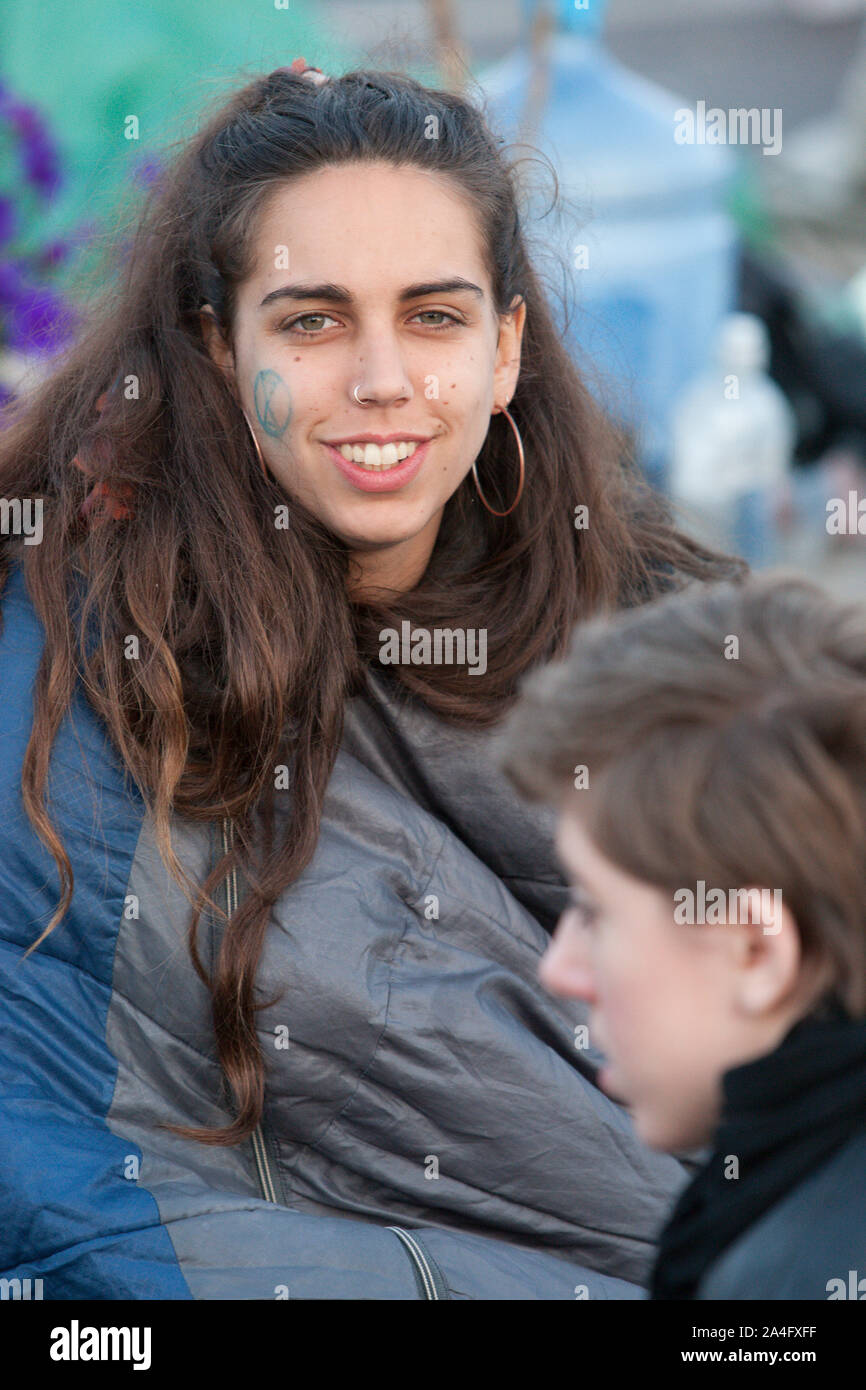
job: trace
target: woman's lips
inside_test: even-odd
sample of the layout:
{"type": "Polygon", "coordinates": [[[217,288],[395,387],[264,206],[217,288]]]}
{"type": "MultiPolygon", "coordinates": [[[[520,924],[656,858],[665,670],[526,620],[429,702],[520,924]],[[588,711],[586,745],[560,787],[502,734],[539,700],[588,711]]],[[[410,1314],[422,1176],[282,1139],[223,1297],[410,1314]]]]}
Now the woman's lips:
{"type": "Polygon", "coordinates": [[[335,465],[346,479],[361,491],[372,492],[388,492],[396,490],[404,486],[417,474],[427,455],[433,439],[429,439],[419,444],[411,456],[390,468],[378,470],[367,469],[344,458],[339,449],[329,444],[324,445],[335,465]]]}

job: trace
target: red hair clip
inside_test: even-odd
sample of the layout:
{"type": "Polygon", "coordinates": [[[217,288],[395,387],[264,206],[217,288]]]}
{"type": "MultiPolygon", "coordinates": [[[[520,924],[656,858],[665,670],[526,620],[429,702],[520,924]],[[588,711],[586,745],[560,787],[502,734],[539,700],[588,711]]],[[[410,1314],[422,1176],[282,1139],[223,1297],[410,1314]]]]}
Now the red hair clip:
{"type": "Polygon", "coordinates": [[[323,73],[321,68],[307,65],[304,57],[298,57],[290,65],[275,70],[289,72],[304,77],[315,85],[320,85],[329,80],[327,75],[323,73]]]}

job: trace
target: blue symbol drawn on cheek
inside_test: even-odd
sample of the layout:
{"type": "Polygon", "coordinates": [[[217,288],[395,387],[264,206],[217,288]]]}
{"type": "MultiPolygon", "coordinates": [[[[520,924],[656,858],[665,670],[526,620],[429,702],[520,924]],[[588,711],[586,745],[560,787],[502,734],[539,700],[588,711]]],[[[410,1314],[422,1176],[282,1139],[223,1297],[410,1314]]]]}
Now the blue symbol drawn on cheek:
{"type": "Polygon", "coordinates": [[[254,383],[254,399],[257,418],[266,434],[274,438],[281,438],[290,423],[292,412],[291,397],[288,386],[274,369],[265,369],[257,373],[254,383]]]}

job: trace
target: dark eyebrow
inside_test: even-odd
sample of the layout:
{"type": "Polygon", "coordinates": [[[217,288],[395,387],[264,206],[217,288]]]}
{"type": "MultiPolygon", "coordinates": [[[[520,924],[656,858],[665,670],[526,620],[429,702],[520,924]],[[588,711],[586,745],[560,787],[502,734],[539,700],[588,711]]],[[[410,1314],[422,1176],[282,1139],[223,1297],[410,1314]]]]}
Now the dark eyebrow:
{"type": "MultiPolygon", "coordinates": [[[[316,300],[345,304],[353,302],[349,289],[332,283],[312,284],[298,283],[281,287],[268,293],[261,302],[260,309],[279,299],[316,300]]],[[[434,294],[445,294],[457,291],[470,291],[483,299],[485,293],[481,287],[461,277],[455,277],[447,280],[424,282],[406,287],[399,295],[399,301],[403,302],[434,294]]]]}

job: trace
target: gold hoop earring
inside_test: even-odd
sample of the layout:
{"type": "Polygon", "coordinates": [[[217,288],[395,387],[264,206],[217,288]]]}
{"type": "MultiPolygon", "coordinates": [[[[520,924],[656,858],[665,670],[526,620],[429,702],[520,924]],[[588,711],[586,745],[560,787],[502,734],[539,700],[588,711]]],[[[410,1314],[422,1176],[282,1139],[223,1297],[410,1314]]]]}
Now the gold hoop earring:
{"type": "Polygon", "coordinates": [[[506,511],[498,511],[490,506],[483,494],[479,481],[475,461],[472,464],[472,472],[477,492],[484,506],[491,514],[501,517],[509,515],[516,507],[522,495],[525,478],[525,460],[523,444],[519,430],[507,408],[501,406],[501,412],[507,419],[516,438],[519,460],[520,476],[517,494],[514,501],[506,511]]]}
{"type": "Polygon", "coordinates": [[[269,473],[258,442],[251,423],[245,411],[242,408],[241,412],[246,422],[257,455],[265,478],[269,480],[269,473]]]}

